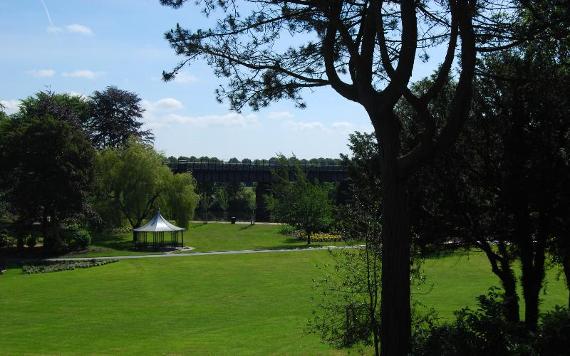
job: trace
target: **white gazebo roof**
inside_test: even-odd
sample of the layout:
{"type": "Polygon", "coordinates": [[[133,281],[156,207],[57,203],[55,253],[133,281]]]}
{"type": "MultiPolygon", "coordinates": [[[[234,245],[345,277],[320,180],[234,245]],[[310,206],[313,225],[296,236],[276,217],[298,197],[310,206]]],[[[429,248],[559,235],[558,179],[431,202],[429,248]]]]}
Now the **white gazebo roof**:
{"type": "Polygon", "coordinates": [[[148,223],[141,227],[133,229],[133,231],[140,232],[161,232],[182,231],[186,229],[177,227],[166,220],[160,213],[158,210],[155,215],[148,223]]]}

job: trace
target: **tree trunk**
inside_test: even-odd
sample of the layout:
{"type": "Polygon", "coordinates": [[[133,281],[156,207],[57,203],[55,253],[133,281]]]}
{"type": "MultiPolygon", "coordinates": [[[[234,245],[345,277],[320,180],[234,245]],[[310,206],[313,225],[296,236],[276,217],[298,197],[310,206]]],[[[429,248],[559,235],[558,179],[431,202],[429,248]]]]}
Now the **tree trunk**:
{"type": "Polygon", "coordinates": [[[528,329],[532,331],[536,331],[538,322],[539,308],[539,296],[544,277],[544,269],[545,253],[543,232],[538,232],[537,236],[537,241],[534,241],[530,232],[529,222],[524,222],[520,221],[521,226],[520,237],[522,241],[520,245],[521,253],[522,276],[521,277],[525,302],[525,323],[528,329]]]}
{"type": "Polygon", "coordinates": [[[542,209],[538,229],[534,235],[530,215],[530,201],[528,187],[532,185],[527,178],[526,161],[529,156],[529,148],[525,140],[524,105],[517,105],[514,109],[511,126],[504,139],[505,143],[505,167],[507,171],[506,189],[507,193],[507,205],[514,218],[513,223],[514,227],[511,241],[515,242],[520,252],[522,274],[521,279],[525,304],[525,324],[528,330],[536,331],[538,322],[539,304],[539,296],[544,277],[544,268],[547,221],[542,209]]]}
{"type": "Polygon", "coordinates": [[[397,159],[400,147],[397,124],[394,120],[383,128],[379,140],[381,147],[382,200],[382,250],[381,328],[381,354],[385,356],[402,356],[408,354],[411,331],[410,286],[410,240],[409,221],[407,205],[407,192],[405,180],[399,176],[397,159]]]}
{"type": "Polygon", "coordinates": [[[501,281],[504,291],[504,298],[503,302],[504,310],[504,315],[507,320],[511,322],[520,322],[520,311],[519,300],[516,289],[516,280],[513,269],[509,266],[511,265],[505,266],[505,263],[501,262],[501,268],[496,272],[494,271],[501,281]]]}
{"type": "Polygon", "coordinates": [[[512,322],[520,322],[520,310],[519,301],[516,289],[516,278],[513,270],[511,266],[511,258],[509,255],[504,242],[499,242],[499,252],[494,252],[490,244],[485,240],[482,239],[477,245],[485,252],[491,266],[492,271],[500,280],[504,290],[503,305],[504,309],[503,312],[506,319],[512,322]]]}
{"type": "Polygon", "coordinates": [[[311,233],[309,232],[307,232],[307,245],[310,245],[311,243],[311,233]]]}

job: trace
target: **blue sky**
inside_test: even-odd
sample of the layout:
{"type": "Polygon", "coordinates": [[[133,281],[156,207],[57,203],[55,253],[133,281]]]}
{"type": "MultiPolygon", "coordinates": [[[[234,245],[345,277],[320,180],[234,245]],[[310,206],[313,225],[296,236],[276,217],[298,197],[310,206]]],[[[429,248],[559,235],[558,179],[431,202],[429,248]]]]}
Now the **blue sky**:
{"type": "MultiPolygon", "coordinates": [[[[144,119],[145,126],[152,129],[156,136],[155,147],[167,155],[217,156],[223,159],[237,158],[269,158],[277,153],[294,154],[301,158],[324,157],[338,157],[339,153],[346,153],[348,133],[355,131],[371,131],[371,126],[362,108],[341,98],[330,89],[320,89],[304,94],[309,107],[304,110],[297,109],[290,101],[277,103],[258,112],[245,111],[240,114],[229,111],[227,103],[218,104],[214,96],[214,90],[221,82],[204,63],[197,63],[186,69],[175,82],[164,83],[161,79],[162,70],[169,69],[179,61],[163,38],[163,34],[178,22],[185,27],[196,28],[206,25],[204,16],[191,4],[177,10],[161,6],[158,0],[0,0],[0,101],[12,112],[17,109],[18,100],[47,89],[60,93],[70,93],[86,95],[110,85],[135,92],[142,98],[146,111],[144,119]]],[[[426,74],[433,65],[422,65],[413,76],[418,78],[426,74]]]]}

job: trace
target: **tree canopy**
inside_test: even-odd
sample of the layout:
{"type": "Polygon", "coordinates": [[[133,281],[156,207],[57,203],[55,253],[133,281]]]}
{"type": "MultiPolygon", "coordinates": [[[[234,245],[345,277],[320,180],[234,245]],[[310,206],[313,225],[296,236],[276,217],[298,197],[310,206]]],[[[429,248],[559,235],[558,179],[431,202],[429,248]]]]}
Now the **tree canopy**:
{"type": "Polygon", "coordinates": [[[64,118],[54,117],[53,113],[30,110],[29,102],[23,105],[21,111],[9,119],[2,120],[0,127],[0,160],[3,189],[7,192],[6,197],[19,222],[29,228],[33,222],[41,222],[44,238],[44,246],[48,248],[62,248],[59,225],[63,220],[78,216],[85,212],[88,192],[92,185],[94,152],[88,139],[82,131],[64,118]]]}
{"type": "Polygon", "coordinates": [[[149,143],[153,141],[154,137],[151,131],[141,129],[142,124],[141,120],[144,110],[140,99],[137,94],[111,86],[102,91],[95,91],[89,99],[89,118],[85,125],[88,133],[95,147],[99,149],[108,148],[115,148],[120,146],[126,144],[130,137],[134,137],[144,142],[149,143]]]}
{"type": "Polygon", "coordinates": [[[99,153],[96,162],[96,172],[99,201],[104,208],[106,204],[113,204],[123,215],[128,220],[132,227],[139,227],[146,218],[158,207],[159,201],[165,203],[168,210],[177,221],[183,222],[182,220],[193,216],[193,211],[197,204],[197,197],[194,193],[194,180],[187,174],[174,178],[172,172],[165,163],[166,159],[147,144],[131,139],[126,146],[115,149],[106,149],[99,153]],[[179,192],[173,192],[176,188],[179,192]]]}

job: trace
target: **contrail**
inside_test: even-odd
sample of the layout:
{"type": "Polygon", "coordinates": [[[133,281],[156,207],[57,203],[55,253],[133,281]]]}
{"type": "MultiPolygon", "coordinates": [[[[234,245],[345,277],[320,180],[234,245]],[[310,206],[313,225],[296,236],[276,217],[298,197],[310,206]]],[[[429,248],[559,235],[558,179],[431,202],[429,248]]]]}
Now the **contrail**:
{"type": "Polygon", "coordinates": [[[44,9],[49,22],[51,27],[55,27],[55,26],[52,20],[51,16],[47,7],[44,0],[40,0],[40,1],[42,4],[44,9]]]}

